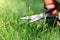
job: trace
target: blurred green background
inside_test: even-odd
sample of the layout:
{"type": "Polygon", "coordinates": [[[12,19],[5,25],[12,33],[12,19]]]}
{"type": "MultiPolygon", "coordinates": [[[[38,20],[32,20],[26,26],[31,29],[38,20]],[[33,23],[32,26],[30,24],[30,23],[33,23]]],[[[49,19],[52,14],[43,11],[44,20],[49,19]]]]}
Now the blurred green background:
{"type": "MultiPolygon", "coordinates": [[[[21,20],[20,18],[24,16],[28,16],[41,13],[41,11],[42,13],[44,9],[44,5],[43,0],[0,0],[0,40],[59,40],[60,38],[60,34],[59,30],[60,32],[60,27],[56,26],[55,28],[54,25],[55,24],[54,21],[52,25],[48,25],[48,22],[47,24],[45,18],[43,21],[43,19],[30,24],[27,22],[30,20],[21,20]]],[[[58,0],[58,1],[59,1],[60,0],[58,0]]],[[[50,22],[50,24],[51,24],[51,23],[50,22]]]]}

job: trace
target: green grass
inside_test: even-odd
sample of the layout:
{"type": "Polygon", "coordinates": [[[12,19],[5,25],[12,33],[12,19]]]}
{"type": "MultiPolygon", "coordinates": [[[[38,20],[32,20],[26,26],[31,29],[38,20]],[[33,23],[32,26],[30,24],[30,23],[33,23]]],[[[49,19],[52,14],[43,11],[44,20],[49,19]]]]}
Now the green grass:
{"type": "Polygon", "coordinates": [[[57,26],[57,24],[55,28],[54,26],[55,22],[54,24],[55,21],[51,21],[50,19],[50,22],[48,18],[47,23],[46,22],[45,18],[43,21],[43,19],[35,22],[33,23],[28,23],[29,20],[21,20],[20,18],[24,16],[28,16],[41,13],[42,12],[43,12],[44,8],[43,4],[44,5],[42,0],[0,0],[0,40],[59,40],[60,38],[60,27],[57,26]]]}

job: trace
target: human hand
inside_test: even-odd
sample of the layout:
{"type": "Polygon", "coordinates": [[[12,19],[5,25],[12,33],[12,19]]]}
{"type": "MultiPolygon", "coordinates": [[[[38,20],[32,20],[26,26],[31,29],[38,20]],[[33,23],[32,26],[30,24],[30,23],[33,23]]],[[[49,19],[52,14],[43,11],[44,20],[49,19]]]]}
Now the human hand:
{"type": "MultiPolygon", "coordinates": [[[[56,9],[59,13],[58,16],[60,20],[60,3],[56,1],[55,0],[55,5],[56,9]]],[[[59,25],[60,27],[60,22],[58,21],[57,20],[57,25],[59,25]]]]}

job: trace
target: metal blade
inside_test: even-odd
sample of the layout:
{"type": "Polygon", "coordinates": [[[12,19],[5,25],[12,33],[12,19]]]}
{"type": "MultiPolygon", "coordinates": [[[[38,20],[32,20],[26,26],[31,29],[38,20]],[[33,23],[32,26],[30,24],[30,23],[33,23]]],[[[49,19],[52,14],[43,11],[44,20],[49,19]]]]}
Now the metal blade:
{"type": "Polygon", "coordinates": [[[36,16],[28,22],[31,22],[29,23],[34,22],[41,19],[45,17],[45,13],[42,13],[37,15],[36,16]]]}
{"type": "Polygon", "coordinates": [[[30,23],[33,22],[34,22],[45,17],[45,12],[42,13],[30,16],[20,18],[23,19],[30,19],[29,23],[30,21],[30,23]]]}

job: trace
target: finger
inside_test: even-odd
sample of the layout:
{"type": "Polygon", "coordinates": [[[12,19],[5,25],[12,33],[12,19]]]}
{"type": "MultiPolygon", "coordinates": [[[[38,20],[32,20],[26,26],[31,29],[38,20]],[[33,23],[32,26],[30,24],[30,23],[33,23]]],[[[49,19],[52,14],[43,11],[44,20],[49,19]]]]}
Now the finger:
{"type": "MultiPolygon", "coordinates": [[[[60,22],[58,21],[57,20],[57,25],[59,25],[60,27],[60,22]]],[[[60,20],[60,13],[59,11],[58,17],[60,20]]]]}
{"type": "Polygon", "coordinates": [[[50,12],[51,15],[55,15],[57,11],[58,10],[54,10],[50,12]]]}

